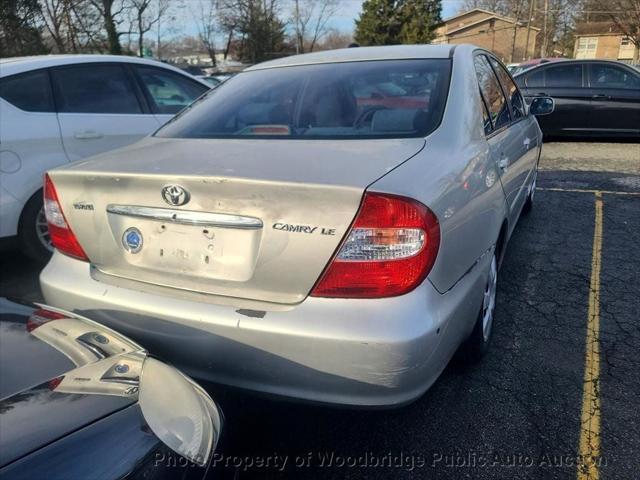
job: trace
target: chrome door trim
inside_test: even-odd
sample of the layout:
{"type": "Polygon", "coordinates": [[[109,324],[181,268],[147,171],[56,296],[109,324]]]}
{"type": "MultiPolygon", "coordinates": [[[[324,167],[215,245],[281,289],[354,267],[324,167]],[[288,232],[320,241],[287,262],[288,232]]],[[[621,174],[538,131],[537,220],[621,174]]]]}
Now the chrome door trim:
{"type": "Polygon", "coordinates": [[[173,223],[188,225],[226,228],[241,229],[261,229],[264,223],[259,219],[254,217],[208,212],[189,211],[141,206],[117,205],[112,204],[107,206],[107,212],[113,214],[173,223]]]}

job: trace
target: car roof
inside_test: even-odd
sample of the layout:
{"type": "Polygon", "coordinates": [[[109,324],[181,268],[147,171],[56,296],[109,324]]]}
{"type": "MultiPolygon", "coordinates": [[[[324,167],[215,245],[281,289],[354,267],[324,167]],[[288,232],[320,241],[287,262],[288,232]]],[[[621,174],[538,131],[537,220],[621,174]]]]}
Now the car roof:
{"type": "Polygon", "coordinates": [[[535,65],[542,64],[550,63],[567,60],[568,59],[557,57],[544,57],[542,58],[536,58],[525,61],[519,64],[521,66],[535,65]]]}
{"type": "Polygon", "coordinates": [[[518,76],[528,74],[539,69],[546,68],[552,66],[556,66],[560,64],[580,64],[599,63],[603,63],[621,66],[632,67],[632,66],[619,61],[614,60],[600,59],[559,59],[554,61],[541,63],[534,65],[522,72],[515,76],[518,76]]]}
{"type": "Polygon", "coordinates": [[[402,45],[367,47],[358,47],[324,51],[286,57],[261,63],[246,69],[245,71],[250,71],[281,67],[317,64],[351,62],[357,61],[378,60],[440,58],[450,58],[455,47],[461,47],[444,43],[443,45],[402,45]]]}
{"type": "MultiPolygon", "coordinates": [[[[196,78],[177,68],[159,61],[143,58],[130,56],[118,55],[84,54],[66,54],[64,55],[46,55],[4,58],[0,59],[0,77],[21,73],[42,68],[66,65],[87,63],[106,62],[133,63],[154,66],[169,69],[192,78],[196,78]]],[[[202,81],[195,79],[201,83],[202,81]]]]}
{"type": "Polygon", "coordinates": [[[620,65],[625,63],[616,60],[604,59],[570,59],[562,58],[550,62],[546,62],[541,64],[542,65],[556,64],[560,62],[563,63],[610,63],[620,65]]]}

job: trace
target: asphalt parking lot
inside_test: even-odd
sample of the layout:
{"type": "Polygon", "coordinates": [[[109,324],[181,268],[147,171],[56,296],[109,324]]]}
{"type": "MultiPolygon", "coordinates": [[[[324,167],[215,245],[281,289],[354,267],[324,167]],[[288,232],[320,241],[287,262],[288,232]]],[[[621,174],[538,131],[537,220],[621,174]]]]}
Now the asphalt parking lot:
{"type": "MultiPolygon", "coordinates": [[[[345,410],[281,402],[212,386],[208,388],[224,409],[227,422],[223,449],[215,458],[220,467],[238,468],[240,478],[403,478],[417,476],[429,478],[636,478],[640,468],[640,282],[640,144],[555,143],[545,147],[534,210],[521,220],[511,240],[499,278],[498,304],[492,350],[481,364],[469,367],[453,362],[428,393],[413,404],[394,410],[371,411],[345,410]]],[[[0,260],[0,294],[39,300],[37,276],[40,267],[13,253],[5,253],[0,260]]]]}

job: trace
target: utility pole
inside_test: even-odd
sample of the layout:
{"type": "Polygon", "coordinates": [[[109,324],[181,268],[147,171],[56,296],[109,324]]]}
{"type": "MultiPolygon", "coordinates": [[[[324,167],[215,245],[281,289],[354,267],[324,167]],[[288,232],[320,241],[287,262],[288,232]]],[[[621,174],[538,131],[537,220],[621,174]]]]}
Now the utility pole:
{"type": "Polygon", "coordinates": [[[529,15],[527,23],[527,31],[525,49],[523,57],[523,61],[527,59],[528,59],[530,35],[531,29],[531,21],[534,13],[535,7],[535,0],[530,0],[530,8],[529,15]]]}
{"type": "Polygon", "coordinates": [[[544,17],[543,26],[543,40],[541,48],[541,55],[540,53],[541,58],[545,58],[547,56],[548,40],[547,19],[548,21],[548,0],[544,0],[544,14],[543,19],[544,17]]]}

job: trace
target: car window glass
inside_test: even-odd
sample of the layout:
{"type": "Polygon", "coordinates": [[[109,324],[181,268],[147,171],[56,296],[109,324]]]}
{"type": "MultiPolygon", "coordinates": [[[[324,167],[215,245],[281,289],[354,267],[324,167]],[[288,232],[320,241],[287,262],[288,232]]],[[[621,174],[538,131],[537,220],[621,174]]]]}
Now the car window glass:
{"type": "Polygon", "coordinates": [[[544,69],[537,69],[536,71],[532,72],[526,76],[525,82],[527,87],[544,87],[544,69]]]}
{"type": "Polygon", "coordinates": [[[4,78],[0,82],[0,96],[8,102],[20,109],[32,112],[53,112],[54,110],[51,94],[48,75],[45,69],[38,71],[14,75],[4,78]]]}
{"type": "Polygon", "coordinates": [[[483,122],[483,126],[485,134],[490,134],[493,128],[491,121],[491,119],[485,103],[483,99],[481,99],[482,108],[483,122]]]}
{"type": "Polygon", "coordinates": [[[93,113],[130,114],[141,113],[141,108],[133,89],[133,85],[122,66],[114,64],[100,64],[96,65],[82,64],[52,70],[52,73],[58,101],[58,108],[59,112],[78,113],[93,113]]]}
{"type": "Polygon", "coordinates": [[[231,137],[292,138],[338,138],[342,139],[415,137],[423,136],[435,129],[442,117],[450,76],[451,61],[447,59],[429,59],[425,60],[399,60],[367,61],[297,66],[244,72],[223,83],[158,132],[157,136],[188,138],[227,138],[231,137]]]}
{"type": "Polygon", "coordinates": [[[148,92],[154,105],[154,112],[164,114],[174,114],[190,104],[203,93],[207,90],[207,88],[189,80],[178,74],[158,68],[137,66],[136,68],[144,85],[148,92]]]}
{"type": "Polygon", "coordinates": [[[525,113],[524,102],[518,89],[515,83],[504,67],[500,64],[495,59],[491,58],[491,62],[498,76],[508,98],[512,108],[512,112],[515,119],[524,117],[525,113]]]}
{"type": "Polygon", "coordinates": [[[477,55],[474,60],[476,72],[481,92],[489,110],[494,129],[498,129],[506,125],[510,122],[510,115],[506,99],[501,88],[497,78],[487,59],[484,55],[477,55]]]}
{"type": "Polygon", "coordinates": [[[548,87],[566,88],[575,87],[582,87],[582,64],[572,64],[570,65],[558,65],[545,69],[545,86],[548,87]]]}
{"type": "Polygon", "coordinates": [[[591,88],[607,88],[630,89],[635,89],[640,88],[640,75],[635,75],[624,69],[616,66],[603,64],[594,64],[590,65],[591,70],[590,75],[591,88]]]}

